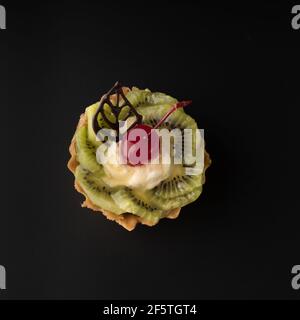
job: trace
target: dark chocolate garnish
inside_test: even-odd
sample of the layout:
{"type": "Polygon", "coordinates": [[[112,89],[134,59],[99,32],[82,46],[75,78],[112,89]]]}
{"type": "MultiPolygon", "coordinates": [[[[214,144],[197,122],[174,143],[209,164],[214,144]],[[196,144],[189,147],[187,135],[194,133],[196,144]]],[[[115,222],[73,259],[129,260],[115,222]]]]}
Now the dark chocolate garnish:
{"type": "Polygon", "coordinates": [[[139,114],[127,98],[123,91],[122,86],[120,82],[116,82],[114,86],[105,94],[101,98],[99,106],[94,116],[93,121],[93,129],[96,135],[101,128],[98,123],[98,117],[99,113],[100,113],[105,122],[108,124],[111,129],[116,130],[117,134],[117,138],[119,141],[119,120],[125,121],[131,116],[135,116],[136,120],[128,129],[129,130],[138,124],[141,124],[143,119],[142,115],[139,114]],[[126,107],[129,107],[130,110],[124,119],[119,119],[121,111],[126,107]],[[108,106],[110,110],[109,110],[113,115],[115,121],[111,121],[107,116],[104,106],[108,106]],[[110,98],[116,93],[116,105],[113,104],[110,98]]]}

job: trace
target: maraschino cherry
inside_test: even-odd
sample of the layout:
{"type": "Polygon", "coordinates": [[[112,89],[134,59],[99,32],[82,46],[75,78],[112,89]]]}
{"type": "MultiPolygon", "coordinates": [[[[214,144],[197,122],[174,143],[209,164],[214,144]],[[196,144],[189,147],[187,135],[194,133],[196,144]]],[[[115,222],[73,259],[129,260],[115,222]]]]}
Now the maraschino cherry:
{"type": "Polygon", "coordinates": [[[151,159],[157,158],[159,151],[159,137],[156,132],[155,129],[159,128],[160,125],[164,123],[169,116],[178,109],[189,105],[193,102],[190,100],[175,103],[170,109],[154,127],[144,124],[137,124],[127,132],[126,132],[121,140],[121,152],[123,159],[125,163],[131,166],[136,166],[145,164],[151,162],[151,159]],[[142,155],[140,150],[144,147],[144,153],[142,149],[142,155]],[[143,142],[139,143],[141,140],[145,141],[145,145],[143,142]],[[130,137],[130,140],[127,138],[130,137]],[[134,136],[136,139],[134,140],[134,136]]]}

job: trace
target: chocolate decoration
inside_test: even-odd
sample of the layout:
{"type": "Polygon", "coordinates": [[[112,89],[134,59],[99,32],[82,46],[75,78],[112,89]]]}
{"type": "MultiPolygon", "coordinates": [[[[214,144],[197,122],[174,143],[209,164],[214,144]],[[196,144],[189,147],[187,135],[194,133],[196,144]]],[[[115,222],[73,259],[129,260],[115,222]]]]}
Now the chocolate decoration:
{"type": "Polygon", "coordinates": [[[105,94],[101,97],[99,106],[93,118],[93,129],[96,135],[101,128],[100,127],[97,120],[99,113],[100,113],[102,117],[112,130],[113,129],[117,131],[117,139],[119,139],[119,121],[119,117],[122,110],[126,106],[130,108],[128,115],[121,121],[125,121],[132,115],[136,116],[136,121],[127,129],[129,130],[138,124],[141,124],[143,119],[142,115],[139,114],[127,98],[123,91],[122,87],[120,82],[116,82],[114,86],[105,94]],[[105,104],[109,106],[111,112],[114,116],[115,122],[110,121],[106,116],[104,108],[105,104]],[[116,105],[114,105],[110,99],[113,94],[116,94],[116,105]],[[123,100],[121,105],[120,96],[123,100]]]}

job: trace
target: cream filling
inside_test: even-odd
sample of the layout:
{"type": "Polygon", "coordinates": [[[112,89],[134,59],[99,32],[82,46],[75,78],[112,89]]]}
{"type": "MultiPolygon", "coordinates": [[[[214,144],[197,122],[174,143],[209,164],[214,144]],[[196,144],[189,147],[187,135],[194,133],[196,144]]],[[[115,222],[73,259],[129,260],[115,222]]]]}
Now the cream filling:
{"type": "Polygon", "coordinates": [[[111,187],[122,186],[126,186],[133,189],[137,188],[147,190],[152,189],[164,180],[170,177],[172,172],[172,164],[162,164],[160,160],[158,164],[146,164],[135,166],[131,166],[126,164],[122,164],[118,161],[119,151],[119,144],[113,143],[107,150],[107,157],[108,161],[102,165],[107,176],[103,177],[103,181],[111,187]]]}

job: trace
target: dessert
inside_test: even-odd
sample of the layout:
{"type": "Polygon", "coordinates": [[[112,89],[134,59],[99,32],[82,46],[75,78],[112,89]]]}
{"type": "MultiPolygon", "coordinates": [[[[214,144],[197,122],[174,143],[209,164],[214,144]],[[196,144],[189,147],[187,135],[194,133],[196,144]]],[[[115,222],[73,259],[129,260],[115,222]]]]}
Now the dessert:
{"type": "MultiPolygon", "coordinates": [[[[69,149],[71,156],[67,166],[75,176],[75,189],[86,197],[82,206],[102,213],[109,219],[115,221],[128,230],[133,230],[139,222],[149,226],[157,224],[161,218],[178,218],[181,208],[194,201],[200,196],[205,179],[205,171],[211,162],[207,152],[203,150],[203,165],[200,171],[193,172],[193,167],[196,168],[196,163],[190,163],[181,155],[182,163],[174,161],[174,153],[178,156],[179,152],[174,149],[175,139],[171,141],[169,149],[164,148],[162,137],[157,130],[161,129],[176,130],[173,132],[182,132],[188,129],[192,132],[191,143],[193,154],[197,145],[194,133],[198,130],[195,120],[182,110],[192,101],[179,102],[174,98],[166,94],[135,88],[129,89],[117,83],[98,102],[86,108],[80,119],[69,149]]],[[[180,145],[180,151],[185,149],[180,145]]],[[[183,136],[183,143],[187,136],[183,136]]]]}

